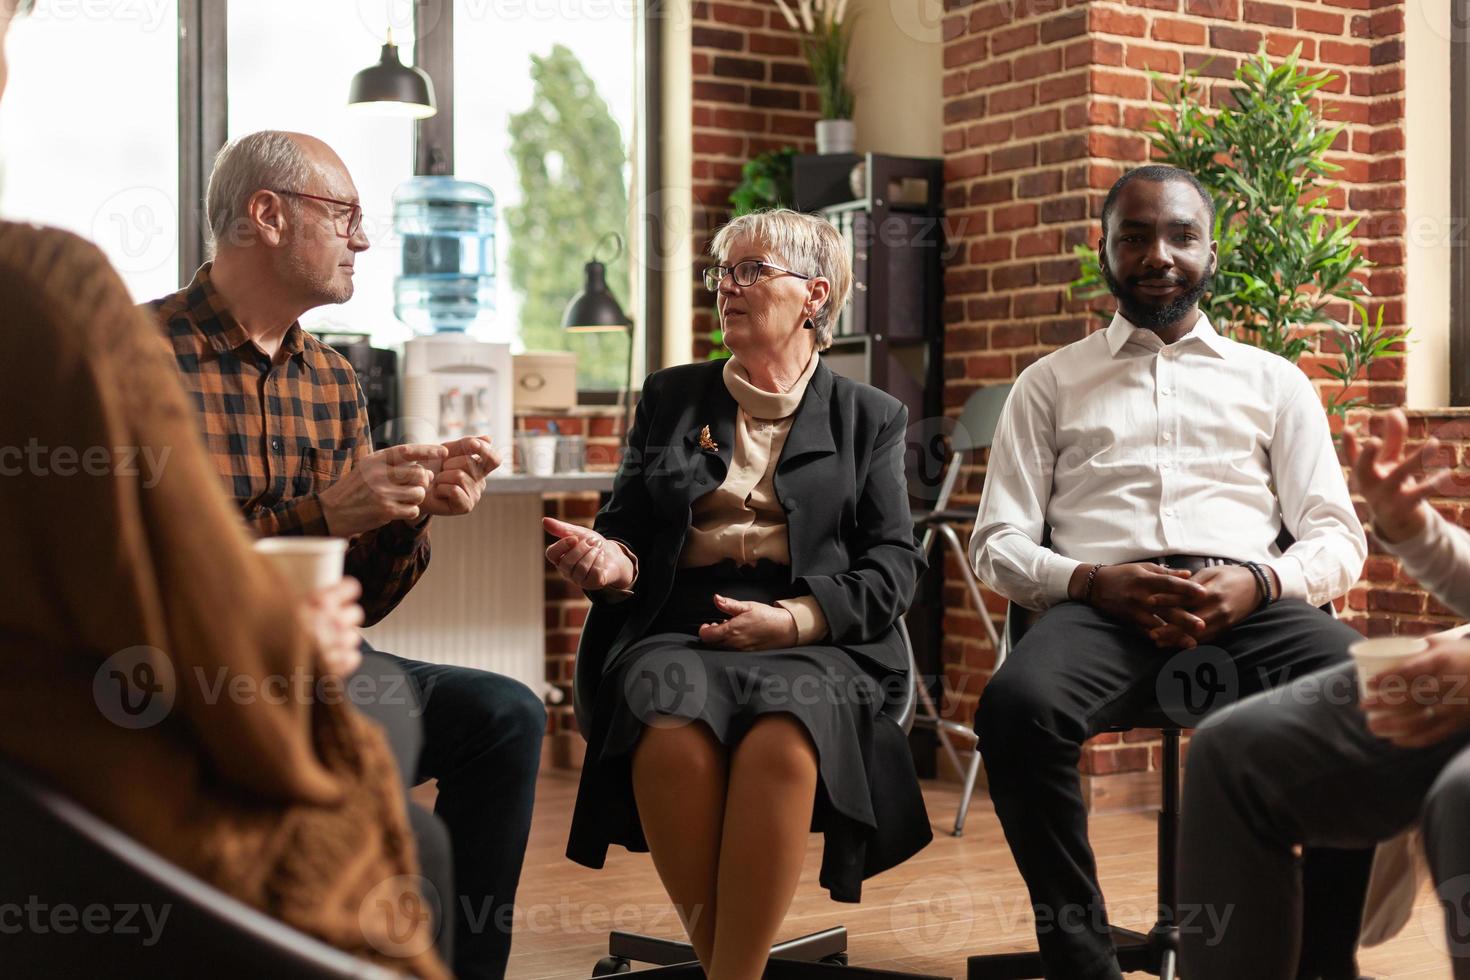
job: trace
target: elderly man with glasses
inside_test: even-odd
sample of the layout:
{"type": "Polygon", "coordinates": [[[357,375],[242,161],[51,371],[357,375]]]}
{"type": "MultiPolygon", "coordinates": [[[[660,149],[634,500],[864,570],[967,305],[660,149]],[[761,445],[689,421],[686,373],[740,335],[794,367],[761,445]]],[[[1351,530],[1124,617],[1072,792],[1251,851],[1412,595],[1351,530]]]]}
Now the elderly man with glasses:
{"type": "MultiPolygon", "coordinates": [[[[353,294],[354,258],[369,247],[356,188],[342,161],[325,143],[301,134],[265,131],[238,138],[219,151],[206,200],[213,256],[182,291],[145,305],[161,324],[198,410],[206,447],[253,532],[258,535],[328,535],[349,539],[346,572],[360,580],[367,625],[380,621],[407,595],[429,562],[429,519],[470,513],[501,457],[485,436],[470,436],[446,444],[397,446],[374,452],[364,394],[348,361],[301,328],[298,317],[316,306],[346,302],[353,294]]],[[[489,672],[423,663],[367,650],[360,672],[383,683],[348,686],[349,693],[372,688],[382,696],[355,702],[387,729],[407,781],[438,780],[436,811],[453,837],[455,894],[440,896],[454,931],[454,970],[459,977],[503,977],[509,952],[515,893],[529,831],[546,712],[539,698],[521,683],[489,672]],[[410,702],[395,692],[392,676],[402,672],[422,705],[422,745],[410,702]]]]}

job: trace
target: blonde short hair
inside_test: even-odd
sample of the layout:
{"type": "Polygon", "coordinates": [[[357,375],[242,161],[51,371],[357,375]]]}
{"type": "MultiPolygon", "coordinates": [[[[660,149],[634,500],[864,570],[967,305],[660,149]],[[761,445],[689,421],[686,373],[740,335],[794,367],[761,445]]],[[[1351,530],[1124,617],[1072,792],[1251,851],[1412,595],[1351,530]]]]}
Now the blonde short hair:
{"type": "Polygon", "coordinates": [[[740,237],[748,237],[764,246],[774,260],[794,272],[827,279],[830,285],[828,300],[812,317],[815,329],[817,350],[825,350],[832,345],[834,321],[848,301],[852,285],[852,268],[847,242],[830,222],[818,216],[781,208],[748,213],[733,219],[718,230],[711,241],[709,254],[721,265],[728,259],[730,245],[740,237]]]}

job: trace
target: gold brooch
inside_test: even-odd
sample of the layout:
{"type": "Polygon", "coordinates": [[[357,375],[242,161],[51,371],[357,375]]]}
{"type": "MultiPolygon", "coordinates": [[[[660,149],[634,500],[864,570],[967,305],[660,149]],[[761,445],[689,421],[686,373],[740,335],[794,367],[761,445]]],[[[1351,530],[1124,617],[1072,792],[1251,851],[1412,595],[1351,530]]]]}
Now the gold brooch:
{"type": "Polygon", "coordinates": [[[712,439],[709,424],[702,427],[699,436],[699,445],[702,450],[717,451],[719,447],[717,443],[712,439]]]}

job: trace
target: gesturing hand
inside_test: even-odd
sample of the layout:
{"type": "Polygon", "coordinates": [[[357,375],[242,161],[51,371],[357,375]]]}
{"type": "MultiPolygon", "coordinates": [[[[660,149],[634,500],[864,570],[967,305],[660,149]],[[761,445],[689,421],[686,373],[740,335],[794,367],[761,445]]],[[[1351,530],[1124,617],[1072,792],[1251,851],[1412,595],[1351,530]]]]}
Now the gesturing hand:
{"type": "Polygon", "coordinates": [[[1360,701],[1371,732],[1402,747],[1419,748],[1433,745],[1470,725],[1470,644],[1470,640],[1432,640],[1430,649],[1405,661],[1395,668],[1368,680],[1369,695],[1360,701]]]}
{"type": "Polygon", "coordinates": [[[1254,574],[1244,566],[1209,566],[1194,574],[1190,580],[1204,587],[1204,594],[1182,607],[1166,607],[1156,610],[1164,623],[1150,630],[1150,636],[1160,647],[1189,649],[1200,643],[1208,642],[1246,617],[1259,606],[1262,597],[1254,574]]]}
{"type": "Polygon", "coordinates": [[[1404,445],[1407,429],[1407,420],[1402,411],[1395,409],[1385,417],[1384,439],[1369,438],[1360,443],[1358,434],[1350,429],[1343,432],[1344,446],[1350,466],[1352,488],[1363,495],[1376,535],[1387,544],[1416,537],[1424,528],[1429,513],[1425,500],[1450,474],[1449,469],[1428,477],[1412,475],[1422,471],[1424,456],[1438,446],[1438,440],[1430,438],[1412,452],[1405,454],[1404,445]]]}
{"type": "Polygon", "coordinates": [[[616,543],[607,540],[595,531],[547,517],[542,519],[544,529],[559,539],[546,549],[546,558],[568,582],[589,592],[604,589],[629,589],[633,585],[635,569],[628,557],[616,543]]]}
{"type": "MultiPolygon", "coordinates": [[[[1188,571],[1170,569],[1154,563],[1127,563],[1103,566],[1096,571],[1090,598],[1090,604],[1111,618],[1133,625],[1146,632],[1154,630],[1164,622],[1175,623],[1185,631],[1202,630],[1205,622],[1187,609],[1207,596],[1205,586],[1192,580],[1188,571]]],[[[1090,566],[1082,566],[1073,581],[1071,591],[1076,599],[1084,599],[1085,579],[1090,566]]]]}
{"type": "Polygon", "coordinates": [[[467,437],[442,444],[448,454],[436,471],[420,509],[423,513],[439,516],[460,516],[470,513],[480,500],[489,474],[499,467],[503,460],[501,453],[494,448],[489,437],[481,435],[467,437]]]}
{"type": "Polygon", "coordinates": [[[331,535],[342,537],[351,537],[382,526],[393,520],[417,521],[421,515],[421,508],[433,479],[432,467],[437,468],[449,452],[443,445],[411,444],[390,447],[368,455],[357,461],[346,475],[318,496],[331,535]]]}
{"type": "Polygon", "coordinates": [[[795,646],[798,640],[796,623],[791,613],[782,607],[751,601],[743,601],[714,595],[715,607],[732,618],[718,624],[704,624],[699,631],[699,638],[707,644],[736,650],[753,651],[795,646]]]}

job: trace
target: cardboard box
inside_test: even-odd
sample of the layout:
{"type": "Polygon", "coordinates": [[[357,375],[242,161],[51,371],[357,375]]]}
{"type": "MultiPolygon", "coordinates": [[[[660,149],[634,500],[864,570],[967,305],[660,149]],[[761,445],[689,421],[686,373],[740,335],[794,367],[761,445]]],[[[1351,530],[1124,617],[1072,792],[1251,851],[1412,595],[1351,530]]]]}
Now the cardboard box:
{"type": "Polygon", "coordinates": [[[571,411],[577,405],[576,353],[548,351],[514,355],[514,410],[520,412],[529,410],[544,411],[571,411]]]}

